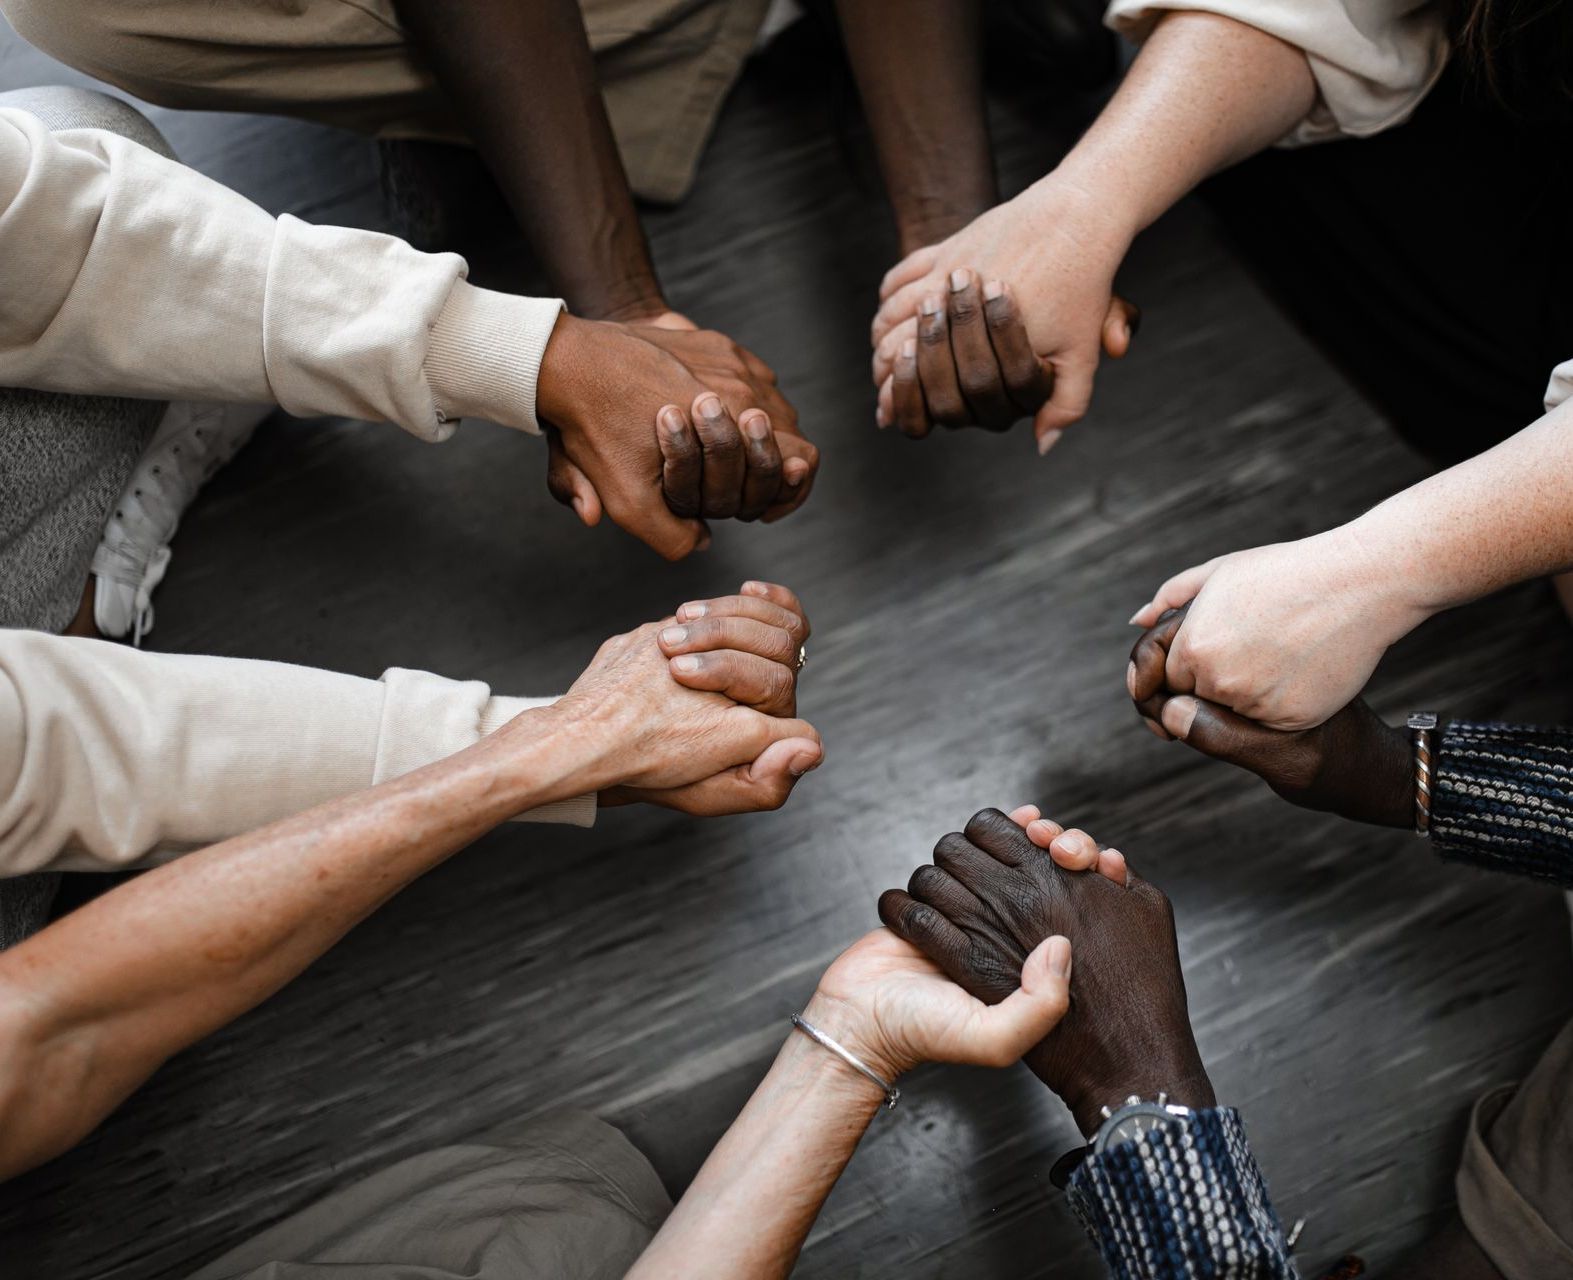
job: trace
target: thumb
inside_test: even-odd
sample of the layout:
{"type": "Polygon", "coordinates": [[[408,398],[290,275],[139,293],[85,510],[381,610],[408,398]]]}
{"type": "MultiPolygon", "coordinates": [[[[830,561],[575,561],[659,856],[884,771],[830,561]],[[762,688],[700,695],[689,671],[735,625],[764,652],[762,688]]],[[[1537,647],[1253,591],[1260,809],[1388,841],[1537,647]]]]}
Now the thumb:
{"type": "Polygon", "coordinates": [[[1054,361],[1053,366],[1054,381],[1051,397],[1034,415],[1034,432],[1040,454],[1044,454],[1058,442],[1061,433],[1084,416],[1090,403],[1093,387],[1093,369],[1076,363],[1054,361]]]}
{"type": "Polygon", "coordinates": [[[1130,625],[1146,628],[1154,626],[1162,614],[1190,603],[1226,557],[1219,556],[1176,574],[1161,585],[1151,601],[1136,612],[1129,621],[1130,625]]]}
{"type": "Polygon", "coordinates": [[[1045,939],[1028,957],[1023,967],[1021,986],[998,1005],[980,1007],[975,1020],[975,1028],[966,1045],[969,1056],[964,1060],[992,1066],[1006,1066],[1014,1063],[1052,1031],[1068,1010],[1072,947],[1067,937],[1056,935],[1045,939]]]}
{"type": "Polygon", "coordinates": [[[1119,359],[1126,355],[1133,339],[1141,324],[1141,312],[1139,308],[1115,294],[1111,299],[1101,330],[1101,341],[1104,352],[1112,358],[1119,359]]]}
{"type": "Polygon", "coordinates": [[[548,490],[557,501],[571,507],[586,526],[596,526],[604,513],[599,495],[591,481],[577,465],[571,461],[562,445],[560,435],[555,428],[548,428],[547,433],[549,454],[548,458],[547,481],[548,490]]]}
{"type": "Polygon", "coordinates": [[[1301,762],[1300,750],[1304,745],[1303,735],[1268,728],[1214,703],[1191,695],[1180,695],[1167,700],[1161,711],[1161,721],[1166,730],[1203,754],[1246,769],[1272,784],[1289,782],[1289,770],[1301,762]]]}

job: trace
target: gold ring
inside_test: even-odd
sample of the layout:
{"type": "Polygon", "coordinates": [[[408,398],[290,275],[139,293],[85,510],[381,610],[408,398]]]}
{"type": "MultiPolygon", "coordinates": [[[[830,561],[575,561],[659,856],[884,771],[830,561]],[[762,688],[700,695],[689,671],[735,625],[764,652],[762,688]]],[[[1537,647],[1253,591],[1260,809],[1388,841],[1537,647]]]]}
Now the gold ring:
{"type": "Polygon", "coordinates": [[[800,672],[805,667],[807,660],[806,645],[800,645],[798,650],[795,667],[795,670],[800,672]]]}

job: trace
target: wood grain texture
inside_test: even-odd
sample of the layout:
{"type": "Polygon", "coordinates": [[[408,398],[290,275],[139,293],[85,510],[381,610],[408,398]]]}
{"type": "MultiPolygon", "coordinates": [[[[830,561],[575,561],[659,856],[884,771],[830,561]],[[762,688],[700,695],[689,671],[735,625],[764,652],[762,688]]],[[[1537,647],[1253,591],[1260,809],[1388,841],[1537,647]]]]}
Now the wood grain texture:
{"type": "MultiPolygon", "coordinates": [[[[1284,1217],[1306,1217],[1306,1268],[1350,1248],[1388,1264],[1444,1212],[1469,1100],[1530,1064],[1573,1004],[1567,911],[1556,892],[1438,864],[1411,835],[1358,828],[1288,809],[1250,779],[1143,733],[1122,692],[1130,613],[1167,574],[1214,553],[1324,529],[1422,474],[1422,467],[1244,277],[1197,208],[1186,204],[1142,239],[1120,283],[1147,315],[1134,355],[1102,372],[1093,414],[1041,463],[1025,434],[958,433],[916,444],[873,428],[865,332],[894,241],[872,181],[848,166],[820,78],[753,67],[728,109],[692,200],[647,222],[674,304],[753,347],[774,364],[826,459],[818,490],[802,514],[773,528],[721,527],[712,551],[670,568],[609,526],[587,532],[545,495],[539,442],[478,425],[433,448],[384,426],[278,420],[216,480],[183,525],[160,601],[156,647],[306,662],[370,675],[398,663],[532,693],[564,688],[604,636],[756,575],[792,583],[816,624],[802,707],[826,735],[828,759],[781,813],[698,824],[664,813],[619,809],[589,831],[523,828],[498,832],[407,891],[278,997],[169,1065],[78,1150],[0,1191],[0,1274],[31,1280],[174,1277],[319,1194],[413,1151],[519,1125],[554,1106],[585,1106],[627,1129],[677,1194],[759,1077],[819,973],[841,946],[875,923],[874,902],[978,807],[1031,801],[1114,842],[1175,900],[1197,1034],[1221,1098],[1240,1106],[1284,1217]]],[[[806,1277],[1089,1277],[1100,1269],[1046,1175],[1073,1135],[1068,1115],[1025,1074],[926,1068],[909,1080],[901,1109],[878,1118],[815,1230],[797,1273],[806,1277]]],[[[1537,586],[1433,623],[1389,657],[1374,692],[1386,712],[1433,703],[1471,714],[1568,720],[1573,636],[1537,586]]],[[[278,211],[380,226],[375,151],[360,139],[283,121],[153,113],[185,158],[278,211]]],[[[997,102],[1001,170],[1018,186],[1054,161],[1088,106],[997,102]]],[[[77,80],[0,31],[0,86],[77,80]]],[[[480,279],[527,289],[538,273],[496,245],[479,262],[480,279]]]]}

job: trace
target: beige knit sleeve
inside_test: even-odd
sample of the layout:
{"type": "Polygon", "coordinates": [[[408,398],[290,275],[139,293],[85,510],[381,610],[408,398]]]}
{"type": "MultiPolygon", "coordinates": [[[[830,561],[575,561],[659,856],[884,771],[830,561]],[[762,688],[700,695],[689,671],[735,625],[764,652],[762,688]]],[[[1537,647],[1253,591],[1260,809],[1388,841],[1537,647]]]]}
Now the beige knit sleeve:
{"type": "Polygon", "coordinates": [[[534,429],[534,380],[561,303],[486,293],[465,284],[466,262],[454,254],[422,254],[396,238],[358,229],[312,225],[287,215],[276,219],[237,193],[118,134],[92,129],[52,131],[27,111],[0,108],[0,384],[66,392],[217,401],[274,402],[297,416],[334,415],[396,423],[425,440],[445,440],[475,400],[505,425],[534,429]],[[438,340],[438,381],[457,391],[433,386],[434,330],[438,340]]]}
{"type": "Polygon", "coordinates": [[[1310,115],[1282,142],[1291,145],[1380,132],[1406,120],[1440,76],[1449,55],[1444,6],[1436,0],[1113,0],[1106,13],[1107,24],[1134,41],[1143,41],[1166,11],[1210,12],[1257,28],[1305,51],[1319,90],[1319,98],[1310,115]]]}
{"type": "MultiPolygon", "coordinates": [[[[155,862],[247,831],[422,766],[464,748],[520,710],[551,701],[493,698],[484,683],[451,681],[426,673],[394,670],[378,681],[279,663],[138,651],[109,643],[22,631],[0,631],[0,875],[47,869],[107,870],[155,862]]],[[[593,795],[531,812],[528,820],[592,824],[597,800],[593,795]]]]}

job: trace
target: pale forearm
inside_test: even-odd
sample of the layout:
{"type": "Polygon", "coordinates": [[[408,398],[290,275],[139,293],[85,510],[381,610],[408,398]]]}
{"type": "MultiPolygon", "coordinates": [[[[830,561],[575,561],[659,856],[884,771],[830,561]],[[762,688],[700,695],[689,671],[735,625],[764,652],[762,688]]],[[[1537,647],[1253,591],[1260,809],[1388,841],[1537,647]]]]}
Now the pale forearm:
{"type": "Polygon", "coordinates": [[[732,1280],[739,1275],[761,1280],[788,1276],[821,1208],[882,1101],[882,1092],[824,1049],[794,1032],[783,1046],[769,1072],[712,1153],[653,1242],[629,1274],[629,1280],[732,1280]]]}
{"type": "Polygon", "coordinates": [[[1573,568],[1573,490],[1567,479],[1573,472],[1573,402],[1568,402],[1491,450],[1437,474],[1392,497],[1346,527],[1372,572],[1382,572],[1391,591],[1423,616],[1473,601],[1510,585],[1573,568]]]}
{"type": "Polygon", "coordinates": [[[899,231],[903,254],[954,233],[998,200],[987,126],[982,80],[982,0],[949,0],[914,6],[899,0],[837,0],[838,14],[899,231]]]}
{"type": "Polygon", "coordinates": [[[1151,223],[1204,178],[1276,142],[1309,112],[1317,96],[1306,55],[1298,48],[1241,22],[1208,13],[1170,12],[1158,23],[1113,99],[1062,163],[1032,190],[1067,185],[1091,197],[1088,203],[1129,238],[1151,223]]]}
{"type": "Polygon", "coordinates": [[[504,732],[448,760],[162,867],[95,900],[0,957],[0,989],[6,1014],[0,1039],[0,1177],[25,1169],[75,1142],[172,1054],[226,1023],[279,989],[392,894],[521,808],[556,800],[601,782],[588,738],[558,724],[552,711],[531,712],[504,732]]]}

